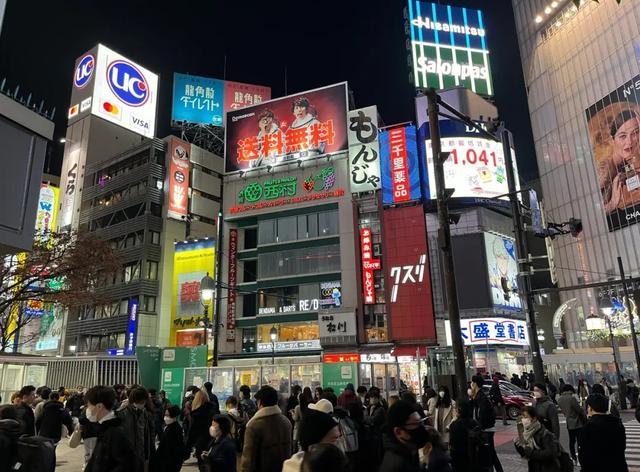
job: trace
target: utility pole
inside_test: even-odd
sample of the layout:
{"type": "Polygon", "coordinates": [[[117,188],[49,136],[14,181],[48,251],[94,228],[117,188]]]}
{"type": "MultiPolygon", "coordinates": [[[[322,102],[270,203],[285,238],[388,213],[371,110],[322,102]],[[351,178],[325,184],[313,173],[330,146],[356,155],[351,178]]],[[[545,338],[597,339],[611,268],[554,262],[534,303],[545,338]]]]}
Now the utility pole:
{"type": "Polygon", "coordinates": [[[434,164],[435,177],[437,193],[437,205],[439,226],[438,235],[438,243],[443,255],[443,268],[447,300],[448,312],[452,335],[452,346],[454,361],[454,369],[456,377],[456,396],[463,396],[467,389],[467,380],[463,341],[461,335],[460,316],[455,275],[448,206],[448,200],[454,191],[446,188],[444,169],[444,163],[450,154],[442,154],[439,125],[439,104],[440,98],[435,89],[431,88],[427,92],[430,135],[434,164]]]}
{"type": "Polygon", "coordinates": [[[637,335],[635,329],[632,309],[624,272],[624,268],[622,258],[618,255],[618,264],[622,283],[625,300],[625,306],[627,310],[632,338],[636,363],[636,370],[638,375],[638,379],[640,379],[640,353],[638,347],[638,342],[637,335]]]}
{"type": "Polygon", "coordinates": [[[217,367],[218,363],[220,326],[221,326],[220,316],[222,292],[221,281],[221,253],[223,234],[223,222],[222,213],[219,212],[217,221],[218,227],[218,235],[216,243],[217,250],[215,275],[216,289],[215,312],[213,318],[214,327],[213,332],[214,339],[213,354],[213,358],[212,363],[213,367],[217,367]]]}
{"type": "Polygon", "coordinates": [[[500,131],[506,169],[509,197],[513,218],[514,233],[517,252],[517,263],[520,281],[519,290],[526,305],[527,324],[529,329],[529,334],[534,374],[537,382],[544,382],[544,371],[539,344],[533,295],[531,292],[530,281],[530,277],[527,266],[521,268],[520,260],[528,260],[528,253],[526,245],[525,232],[523,227],[516,185],[511,148],[511,133],[503,126],[500,131]]]}

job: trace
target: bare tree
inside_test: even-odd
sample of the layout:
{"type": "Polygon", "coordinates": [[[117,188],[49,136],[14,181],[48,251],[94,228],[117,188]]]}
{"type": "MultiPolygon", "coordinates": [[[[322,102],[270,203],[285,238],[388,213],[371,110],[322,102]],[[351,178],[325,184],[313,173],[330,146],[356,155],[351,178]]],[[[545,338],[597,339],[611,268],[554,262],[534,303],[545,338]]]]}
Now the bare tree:
{"type": "Polygon", "coordinates": [[[106,281],[112,279],[121,266],[119,257],[111,246],[91,233],[47,233],[36,238],[32,252],[6,257],[4,263],[0,269],[0,352],[4,352],[16,334],[36,318],[30,311],[22,309],[31,304],[54,304],[67,308],[79,307],[83,305],[104,303],[108,300],[101,294],[100,287],[104,286],[106,281]]]}

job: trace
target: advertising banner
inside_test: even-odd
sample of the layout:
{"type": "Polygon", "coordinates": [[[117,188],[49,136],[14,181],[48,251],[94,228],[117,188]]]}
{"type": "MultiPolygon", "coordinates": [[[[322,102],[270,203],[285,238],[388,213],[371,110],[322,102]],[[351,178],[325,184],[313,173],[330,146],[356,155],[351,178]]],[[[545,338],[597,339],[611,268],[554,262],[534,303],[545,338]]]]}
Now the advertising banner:
{"type": "Polygon", "coordinates": [[[362,109],[349,111],[348,118],[348,138],[351,181],[351,192],[354,193],[379,190],[380,186],[380,154],[378,136],[378,115],[376,106],[371,106],[362,109]]]}
{"type": "Polygon", "coordinates": [[[380,259],[373,259],[373,245],[371,229],[372,228],[364,227],[360,229],[361,257],[363,284],[364,304],[375,304],[375,288],[374,271],[382,269],[380,259]]]}
{"type": "Polygon", "coordinates": [[[41,234],[45,234],[55,230],[56,228],[56,219],[58,211],[58,204],[60,192],[59,188],[48,184],[42,183],[40,189],[40,193],[38,207],[36,215],[35,232],[41,234]]]}
{"type": "Polygon", "coordinates": [[[128,311],[128,321],[126,337],[126,342],[125,355],[133,355],[135,352],[137,342],[138,320],[138,312],[139,304],[138,299],[133,299],[129,300],[128,311]]]}
{"type": "Polygon", "coordinates": [[[169,143],[168,184],[168,211],[167,216],[178,220],[184,220],[188,214],[190,175],[190,162],[191,144],[172,136],[169,143]]]}
{"type": "Polygon", "coordinates": [[[390,291],[389,301],[391,338],[395,341],[418,341],[423,344],[436,344],[436,333],[426,238],[425,216],[421,205],[386,208],[383,214],[383,233],[386,285],[390,291]]]}
{"type": "Polygon", "coordinates": [[[335,85],[308,91],[236,110],[227,112],[225,149],[226,171],[231,172],[266,166],[272,166],[283,162],[340,152],[347,150],[347,83],[340,83],[335,85]]]}
{"type": "Polygon", "coordinates": [[[342,303],[341,281],[332,281],[330,282],[320,282],[320,290],[319,309],[328,309],[337,308],[341,307],[342,303]]]}
{"type": "Polygon", "coordinates": [[[75,63],[73,77],[73,83],[71,95],[70,106],[68,112],[68,126],[91,114],[91,108],[93,97],[94,86],[98,53],[98,45],[78,58],[75,63]]]}
{"type": "Polygon", "coordinates": [[[346,387],[346,385],[350,383],[356,386],[357,382],[357,364],[353,362],[342,362],[338,363],[323,363],[323,385],[333,388],[338,396],[346,387]]]}
{"type": "Polygon", "coordinates": [[[347,312],[345,313],[333,313],[329,314],[325,313],[320,313],[318,319],[321,343],[324,345],[327,341],[331,345],[332,339],[339,338],[346,336],[356,336],[356,327],[355,312],[347,312]]]}
{"type": "Polygon", "coordinates": [[[480,10],[456,7],[442,4],[408,0],[409,28],[414,78],[416,88],[430,88],[443,89],[458,86],[462,86],[482,95],[489,96],[493,94],[489,56],[484,18],[480,10]]]}
{"type": "MultiPolygon", "coordinates": [[[[447,188],[455,188],[452,198],[479,199],[486,199],[508,194],[508,188],[505,159],[501,142],[478,137],[473,128],[467,128],[464,124],[448,120],[440,120],[441,151],[451,153],[444,164],[445,182],[447,188]]],[[[427,168],[427,174],[423,182],[426,187],[426,198],[437,199],[437,190],[435,184],[435,177],[434,158],[429,137],[429,128],[428,123],[424,123],[420,129],[421,139],[424,138],[427,168]]],[[[517,190],[519,189],[518,176],[515,156],[512,151],[517,190]]]]}
{"type": "Polygon", "coordinates": [[[176,344],[175,326],[186,327],[197,327],[199,319],[203,317],[204,309],[201,303],[200,290],[201,279],[208,273],[215,280],[215,242],[211,240],[200,240],[199,242],[175,243],[172,303],[171,307],[172,313],[172,330],[171,343],[176,344]]]}
{"type": "Polygon", "coordinates": [[[238,241],[238,230],[233,228],[229,230],[228,270],[228,285],[227,308],[227,324],[226,328],[227,336],[227,341],[235,341],[236,300],[237,296],[236,292],[237,280],[237,263],[238,241]]]}
{"type": "MultiPolygon", "coordinates": [[[[525,321],[502,318],[488,318],[460,319],[461,328],[460,333],[465,345],[513,345],[526,347],[529,346],[529,339],[527,326],[525,321]]],[[[449,320],[445,320],[445,331],[446,341],[448,346],[452,345],[452,334],[449,320]]]]}
{"type": "Polygon", "coordinates": [[[604,210],[609,231],[615,231],[621,228],[637,224],[640,220],[640,75],[638,75],[588,108],[586,112],[588,128],[598,180],[597,184],[602,196],[604,210]]]}
{"type": "MultiPolygon", "coordinates": [[[[61,203],[58,221],[59,228],[63,229],[72,225],[74,215],[75,215],[80,204],[79,188],[81,185],[80,179],[81,169],[84,165],[84,159],[81,159],[81,149],[73,149],[63,161],[63,166],[61,176],[61,203]]],[[[83,153],[82,157],[85,157],[83,153]]]]}
{"type": "Polygon", "coordinates": [[[522,307],[522,302],[518,290],[518,268],[516,251],[513,239],[503,236],[490,233],[484,233],[487,266],[493,302],[494,307],[512,311],[519,311],[522,307]]]}
{"type": "Polygon", "coordinates": [[[206,367],[208,353],[206,346],[163,348],[160,361],[161,373],[161,388],[166,391],[168,400],[173,404],[181,404],[182,397],[185,388],[184,381],[184,374],[185,368],[206,367]]]}
{"type": "Polygon", "coordinates": [[[159,375],[161,362],[160,360],[162,348],[147,346],[141,346],[136,349],[136,357],[138,361],[138,368],[140,383],[142,385],[149,389],[153,388],[159,391],[160,387],[160,379],[159,375]]]}
{"type": "Polygon", "coordinates": [[[224,118],[227,111],[236,109],[251,105],[257,104],[270,99],[271,92],[269,87],[228,81],[186,74],[174,73],[173,84],[172,122],[184,122],[223,127],[224,123],[224,118]]]}
{"type": "Polygon", "coordinates": [[[59,347],[62,332],[64,315],[61,309],[55,307],[47,304],[43,315],[40,320],[39,335],[35,344],[35,351],[57,351],[59,347]]]}
{"type": "Polygon", "coordinates": [[[380,139],[383,197],[383,204],[390,205],[405,202],[421,200],[421,195],[420,173],[416,137],[416,128],[411,125],[388,129],[381,132],[380,139]]]}

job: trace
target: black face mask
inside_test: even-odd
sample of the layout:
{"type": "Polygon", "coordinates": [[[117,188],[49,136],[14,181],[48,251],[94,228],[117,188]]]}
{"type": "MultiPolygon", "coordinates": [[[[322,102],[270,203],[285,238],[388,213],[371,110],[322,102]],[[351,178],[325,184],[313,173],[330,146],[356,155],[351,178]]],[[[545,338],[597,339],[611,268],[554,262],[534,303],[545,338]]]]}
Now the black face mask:
{"type": "Polygon", "coordinates": [[[405,430],[411,437],[410,441],[419,449],[424,447],[428,441],[428,432],[424,426],[420,425],[417,429],[411,429],[413,430],[405,429],[405,430]]]}

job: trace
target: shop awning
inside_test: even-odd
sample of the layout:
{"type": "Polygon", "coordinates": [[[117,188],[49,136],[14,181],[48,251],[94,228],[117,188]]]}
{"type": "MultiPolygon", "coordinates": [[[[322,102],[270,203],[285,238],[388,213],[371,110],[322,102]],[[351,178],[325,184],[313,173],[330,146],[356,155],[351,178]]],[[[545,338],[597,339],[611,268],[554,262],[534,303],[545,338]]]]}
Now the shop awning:
{"type": "Polygon", "coordinates": [[[424,358],[427,354],[428,347],[423,345],[420,346],[416,345],[399,345],[391,349],[391,355],[396,357],[403,356],[408,356],[415,357],[418,353],[418,349],[420,357],[424,358]]]}

